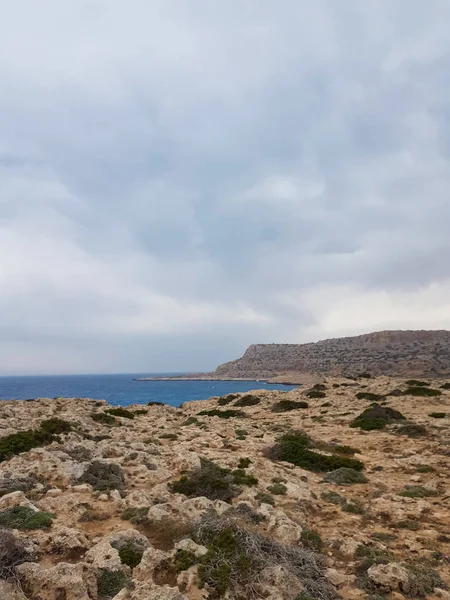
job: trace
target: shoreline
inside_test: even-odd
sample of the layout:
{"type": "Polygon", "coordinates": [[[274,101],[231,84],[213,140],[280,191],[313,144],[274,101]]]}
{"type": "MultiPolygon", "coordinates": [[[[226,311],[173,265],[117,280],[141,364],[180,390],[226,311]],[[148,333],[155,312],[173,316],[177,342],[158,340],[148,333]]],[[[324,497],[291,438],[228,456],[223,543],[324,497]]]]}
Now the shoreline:
{"type": "Polygon", "coordinates": [[[204,377],[196,376],[198,377],[180,376],[168,376],[166,377],[154,377],[134,378],[133,381],[143,382],[150,381],[193,381],[200,382],[198,381],[221,382],[237,382],[242,381],[260,383],[291,386],[292,385],[302,385],[298,382],[284,381],[276,381],[275,378],[263,378],[259,379],[249,378],[236,378],[228,377],[224,378],[212,377],[204,377]]]}

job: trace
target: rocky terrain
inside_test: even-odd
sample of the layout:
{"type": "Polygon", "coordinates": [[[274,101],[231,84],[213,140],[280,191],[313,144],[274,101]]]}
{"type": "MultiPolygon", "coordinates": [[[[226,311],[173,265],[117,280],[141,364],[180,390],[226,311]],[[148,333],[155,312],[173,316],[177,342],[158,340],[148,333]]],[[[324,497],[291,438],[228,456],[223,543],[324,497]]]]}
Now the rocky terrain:
{"type": "Polygon", "coordinates": [[[402,377],[450,377],[450,331],[383,331],[353,337],[339,338],[304,344],[261,344],[251,345],[240,359],[220,365],[212,376],[220,379],[225,378],[271,378],[281,375],[281,379],[296,382],[305,374],[339,375],[358,374],[368,372],[374,375],[386,375],[402,377]]]}
{"type": "Polygon", "coordinates": [[[237,599],[298,600],[440,598],[450,600],[450,381],[408,381],[378,376],[374,378],[319,378],[310,386],[289,392],[259,391],[187,403],[178,408],[159,404],[113,408],[105,402],[86,399],[46,399],[0,402],[0,597],[5,600],[165,600],[237,599]]]}

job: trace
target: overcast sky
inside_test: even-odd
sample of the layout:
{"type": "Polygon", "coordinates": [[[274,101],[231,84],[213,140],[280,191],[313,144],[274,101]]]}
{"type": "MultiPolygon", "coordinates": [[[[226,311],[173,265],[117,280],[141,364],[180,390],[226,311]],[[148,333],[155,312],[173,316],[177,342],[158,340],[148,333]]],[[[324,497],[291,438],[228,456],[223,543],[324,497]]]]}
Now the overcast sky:
{"type": "Polygon", "coordinates": [[[382,329],[450,329],[450,1],[446,0],[225,0],[0,0],[0,374],[206,370],[240,355],[251,342],[303,342],[382,329]]]}

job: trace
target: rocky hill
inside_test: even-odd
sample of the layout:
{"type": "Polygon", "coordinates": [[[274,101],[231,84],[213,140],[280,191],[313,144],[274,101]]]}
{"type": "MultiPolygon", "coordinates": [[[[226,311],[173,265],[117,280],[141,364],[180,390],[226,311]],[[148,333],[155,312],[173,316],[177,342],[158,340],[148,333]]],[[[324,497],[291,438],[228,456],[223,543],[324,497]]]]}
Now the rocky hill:
{"type": "Polygon", "coordinates": [[[40,399],[33,401],[0,401],[0,597],[9,600],[307,600],[347,600],[425,598],[450,600],[448,585],[450,578],[450,381],[407,382],[381,377],[354,381],[341,378],[317,379],[315,385],[288,392],[260,391],[186,403],[179,408],[162,405],[111,407],[106,402],[86,399],[40,399]]]}
{"type": "Polygon", "coordinates": [[[450,331],[439,331],[384,331],[357,336],[324,340],[315,343],[297,344],[259,344],[250,346],[242,358],[219,366],[214,374],[219,378],[267,378],[282,374],[294,374],[353,375],[365,372],[376,375],[382,374],[403,377],[450,377],[450,331]]]}

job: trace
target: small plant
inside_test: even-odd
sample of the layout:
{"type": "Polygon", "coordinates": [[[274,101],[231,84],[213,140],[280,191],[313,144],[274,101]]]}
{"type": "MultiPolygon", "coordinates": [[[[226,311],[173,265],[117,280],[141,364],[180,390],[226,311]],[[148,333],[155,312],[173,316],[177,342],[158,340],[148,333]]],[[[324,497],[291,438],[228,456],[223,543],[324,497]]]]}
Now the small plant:
{"type": "Polygon", "coordinates": [[[235,403],[234,401],[234,406],[241,407],[248,407],[260,404],[261,400],[261,399],[255,396],[248,394],[247,394],[238,399],[235,403]]]}
{"type": "Polygon", "coordinates": [[[275,461],[283,460],[305,469],[318,472],[327,472],[332,471],[341,467],[348,467],[359,471],[364,468],[363,463],[355,459],[338,456],[330,456],[319,453],[312,450],[313,443],[303,431],[296,431],[295,430],[287,433],[278,438],[277,443],[267,451],[267,457],[275,461]]]}
{"type": "Polygon", "coordinates": [[[222,397],[221,396],[218,400],[218,404],[221,406],[223,406],[228,404],[238,397],[236,394],[229,394],[229,395],[222,397]]]}
{"type": "Polygon", "coordinates": [[[406,381],[406,385],[413,387],[423,387],[430,386],[430,383],[424,381],[411,379],[406,381]]]}
{"type": "Polygon", "coordinates": [[[435,472],[435,470],[432,466],[428,465],[420,465],[422,466],[417,467],[416,471],[419,473],[428,473],[435,472]]]}
{"type": "Polygon", "coordinates": [[[411,387],[404,391],[404,395],[410,395],[420,397],[433,397],[442,396],[442,391],[426,387],[411,387]]]}
{"type": "Polygon", "coordinates": [[[240,410],[235,410],[231,409],[225,410],[211,409],[213,410],[205,410],[198,413],[198,416],[210,416],[214,417],[215,416],[220,418],[227,419],[235,417],[243,418],[247,416],[246,413],[240,410]]]}
{"type": "Polygon", "coordinates": [[[188,570],[193,565],[197,564],[199,559],[193,553],[182,549],[178,549],[175,558],[175,562],[176,570],[179,572],[188,570]]]}
{"type": "Polygon", "coordinates": [[[162,406],[163,404],[162,402],[156,401],[151,401],[147,403],[147,406],[162,406]]]}
{"type": "Polygon", "coordinates": [[[159,436],[161,439],[165,439],[174,440],[178,439],[178,435],[174,433],[164,433],[159,436]]]}
{"type": "Polygon", "coordinates": [[[252,462],[252,461],[250,458],[246,457],[244,458],[240,458],[238,465],[238,469],[245,469],[249,467],[252,462]]]}
{"type": "Polygon", "coordinates": [[[5,495],[17,491],[29,492],[38,482],[34,477],[27,477],[25,478],[8,478],[0,479],[0,497],[5,495]]]}
{"type": "Polygon", "coordinates": [[[80,477],[77,482],[90,484],[97,491],[105,491],[115,489],[123,492],[124,486],[124,478],[120,465],[113,463],[105,463],[98,461],[93,461],[88,467],[81,477],[80,477]]]}
{"type": "Polygon", "coordinates": [[[287,488],[283,483],[277,482],[267,487],[267,489],[271,494],[276,495],[285,495],[287,491],[287,488]]]}
{"type": "Polygon", "coordinates": [[[406,486],[404,490],[398,493],[399,496],[411,498],[421,498],[437,496],[438,494],[436,491],[427,489],[422,486],[406,486]]]}
{"type": "Polygon", "coordinates": [[[313,399],[318,399],[325,398],[327,394],[323,391],[315,389],[311,389],[304,393],[308,398],[313,399]]]}
{"type": "Polygon", "coordinates": [[[324,477],[324,481],[330,483],[334,483],[338,485],[351,485],[361,483],[367,483],[368,479],[364,475],[358,471],[352,468],[344,467],[339,468],[330,472],[324,477]]]}
{"type": "Polygon", "coordinates": [[[301,535],[301,541],[303,546],[315,552],[321,552],[323,549],[323,541],[319,533],[313,530],[303,529],[301,535]]]}
{"type": "Polygon", "coordinates": [[[255,497],[260,503],[265,503],[270,505],[273,506],[275,505],[275,499],[269,494],[262,492],[258,492],[255,497]]]}
{"type": "Polygon", "coordinates": [[[304,409],[309,407],[308,403],[302,401],[282,400],[272,406],[271,411],[277,413],[288,412],[294,410],[300,409],[304,409]]]}
{"type": "Polygon", "coordinates": [[[51,418],[42,422],[39,427],[40,431],[50,435],[56,435],[65,433],[69,433],[74,428],[70,422],[57,418],[51,418]]]}
{"type": "Polygon", "coordinates": [[[395,525],[396,528],[401,529],[407,529],[413,531],[418,531],[420,528],[420,522],[414,519],[405,519],[407,520],[402,520],[397,522],[395,525]]]}
{"type": "Polygon", "coordinates": [[[50,513],[46,512],[37,512],[25,506],[16,506],[0,511],[0,526],[9,529],[27,530],[44,529],[51,527],[54,516],[50,513]]]}
{"type": "Polygon", "coordinates": [[[346,503],[346,499],[342,496],[336,492],[332,491],[326,491],[321,494],[321,498],[325,501],[331,503],[335,505],[342,505],[346,503]]]}
{"type": "Polygon", "coordinates": [[[135,415],[134,413],[125,409],[121,407],[115,407],[117,408],[113,408],[105,410],[105,413],[112,415],[116,417],[120,417],[130,419],[134,419],[135,415]]]}
{"type": "Polygon", "coordinates": [[[443,383],[440,387],[442,388],[440,389],[450,390],[450,382],[447,382],[443,383]]]}
{"type": "Polygon", "coordinates": [[[119,556],[122,563],[132,568],[136,567],[141,562],[144,550],[142,548],[132,541],[128,541],[128,542],[118,549],[119,556]]]}
{"type": "Polygon", "coordinates": [[[237,485],[243,485],[252,486],[258,484],[258,479],[253,476],[246,473],[244,469],[238,469],[232,471],[233,483],[237,485]]]}
{"type": "Polygon", "coordinates": [[[192,417],[188,417],[188,418],[184,423],[183,421],[182,426],[198,425],[202,423],[195,417],[191,416],[192,417]]]}
{"type": "Polygon", "coordinates": [[[433,418],[440,419],[444,418],[448,415],[446,413],[442,412],[433,412],[428,415],[428,416],[433,418]]]}
{"type": "Polygon", "coordinates": [[[401,565],[409,571],[408,591],[408,595],[414,597],[423,598],[432,593],[435,588],[448,589],[447,585],[441,578],[439,572],[424,565],[405,563],[401,565]]]}
{"type": "Polygon", "coordinates": [[[391,407],[384,407],[378,404],[374,403],[351,422],[350,427],[356,428],[356,427],[366,431],[375,430],[384,428],[386,424],[399,420],[404,420],[405,418],[400,412],[390,408],[391,407]]]}
{"type": "Polygon", "coordinates": [[[147,413],[147,411],[143,409],[139,410],[136,410],[132,413],[136,416],[146,415],[147,413]]]}
{"type": "Polygon", "coordinates": [[[233,479],[229,469],[225,469],[217,465],[213,462],[202,458],[200,468],[192,471],[169,485],[170,492],[183,494],[189,497],[195,497],[204,496],[212,500],[218,499],[229,503],[239,493],[239,489],[235,487],[233,479]]]}
{"type": "Polygon", "coordinates": [[[149,507],[138,507],[136,508],[128,508],[124,510],[120,516],[121,520],[127,520],[134,524],[139,524],[145,521],[147,518],[149,507]]]}
{"type": "Polygon", "coordinates": [[[359,503],[355,501],[346,501],[342,506],[342,510],[345,512],[353,514],[357,514],[361,515],[365,513],[363,506],[359,503]]]}
{"type": "Polygon", "coordinates": [[[359,392],[355,395],[357,399],[363,399],[368,400],[374,402],[385,399],[385,395],[368,392],[359,392]]]}
{"type": "Polygon", "coordinates": [[[413,423],[407,423],[403,425],[396,428],[396,433],[402,435],[406,435],[411,438],[416,439],[414,438],[419,438],[424,436],[427,434],[427,430],[425,426],[419,424],[413,423]]]}
{"type": "Polygon", "coordinates": [[[247,435],[248,435],[248,431],[247,430],[237,429],[236,431],[235,429],[236,437],[239,440],[245,440],[247,435]]]}
{"type": "Polygon", "coordinates": [[[394,535],[386,532],[375,532],[370,535],[370,536],[373,540],[378,541],[384,543],[389,543],[395,541],[398,537],[394,535]]]}
{"type": "Polygon", "coordinates": [[[67,433],[72,430],[72,426],[69,422],[55,418],[51,418],[41,423],[38,429],[32,430],[21,431],[0,438],[0,462],[7,460],[15,455],[32,450],[33,448],[48,445],[55,441],[59,441],[58,434],[67,433]]]}
{"type": "Polygon", "coordinates": [[[91,418],[95,421],[105,425],[112,426],[117,425],[119,424],[117,420],[112,416],[103,412],[99,412],[97,413],[93,413],[91,414],[91,418]]]}
{"type": "Polygon", "coordinates": [[[118,594],[127,584],[129,580],[125,573],[122,571],[101,570],[97,578],[97,583],[98,595],[101,600],[112,598],[118,594]]]}

